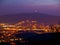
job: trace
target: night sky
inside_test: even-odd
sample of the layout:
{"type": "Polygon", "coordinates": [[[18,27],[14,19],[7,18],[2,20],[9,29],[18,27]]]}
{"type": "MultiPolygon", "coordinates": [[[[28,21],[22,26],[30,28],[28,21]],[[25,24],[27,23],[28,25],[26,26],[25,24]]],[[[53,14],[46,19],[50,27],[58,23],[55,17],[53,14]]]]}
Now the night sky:
{"type": "Polygon", "coordinates": [[[60,16],[60,0],[0,0],[0,15],[12,14],[19,13],[34,13],[32,12],[45,13],[51,15],[55,15],[60,16]]]}

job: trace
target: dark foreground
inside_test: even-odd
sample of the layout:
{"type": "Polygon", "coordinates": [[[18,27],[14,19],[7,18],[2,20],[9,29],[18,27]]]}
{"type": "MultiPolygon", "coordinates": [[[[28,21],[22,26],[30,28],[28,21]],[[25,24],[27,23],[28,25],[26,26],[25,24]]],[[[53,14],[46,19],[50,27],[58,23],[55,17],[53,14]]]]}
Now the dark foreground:
{"type": "MultiPolygon", "coordinates": [[[[17,34],[14,36],[19,37],[25,38],[23,39],[27,42],[21,41],[23,42],[18,41],[14,41],[15,44],[18,45],[46,45],[44,44],[53,45],[60,45],[60,33],[53,33],[41,34],[28,33],[23,33],[25,34],[17,34]]],[[[0,43],[0,45],[14,45],[9,43],[11,42],[6,42],[8,43],[0,43]]]]}

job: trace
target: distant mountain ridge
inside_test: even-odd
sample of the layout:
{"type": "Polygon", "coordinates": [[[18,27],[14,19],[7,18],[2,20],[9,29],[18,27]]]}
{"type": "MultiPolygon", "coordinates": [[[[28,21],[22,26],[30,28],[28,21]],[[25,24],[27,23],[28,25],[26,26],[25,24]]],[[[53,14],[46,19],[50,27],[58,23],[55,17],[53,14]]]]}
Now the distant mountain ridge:
{"type": "Polygon", "coordinates": [[[1,15],[0,18],[0,22],[11,23],[16,23],[22,20],[36,20],[41,23],[46,23],[50,24],[57,23],[60,21],[60,16],[54,16],[46,14],[38,13],[19,13],[21,14],[17,14],[7,15],[1,15]]]}

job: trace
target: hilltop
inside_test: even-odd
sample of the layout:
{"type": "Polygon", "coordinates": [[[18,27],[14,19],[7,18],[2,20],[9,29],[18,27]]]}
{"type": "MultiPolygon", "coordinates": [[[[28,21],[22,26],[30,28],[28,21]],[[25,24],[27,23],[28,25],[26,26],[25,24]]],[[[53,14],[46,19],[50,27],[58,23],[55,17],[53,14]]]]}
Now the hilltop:
{"type": "Polygon", "coordinates": [[[60,20],[60,16],[54,16],[46,14],[38,13],[22,13],[18,14],[15,14],[3,15],[0,16],[0,22],[9,23],[16,23],[22,20],[35,20],[41,23],[49,23],[47,24],[51,23],[50,24],[58,23],[60,20]]]}

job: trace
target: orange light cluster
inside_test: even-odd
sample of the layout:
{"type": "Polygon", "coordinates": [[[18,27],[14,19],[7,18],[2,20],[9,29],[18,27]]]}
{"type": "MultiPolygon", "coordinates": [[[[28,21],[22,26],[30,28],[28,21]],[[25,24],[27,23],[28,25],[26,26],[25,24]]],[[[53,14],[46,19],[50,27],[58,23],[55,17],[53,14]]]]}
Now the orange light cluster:
{"type": "MultiPolygon", "coordinates": [[[[24,30],[42,30],[42,29],[47,32],[51,32],[52,30],[50,25],[47,25],[41,24],[36,21],[32,20],[32,21],[27,20],[25,21],[21,21],[13,25],[10,25],[6,23],[7,24],[4,23],[2,23],[1,22],[0,27],[2,27],[2,29],[7,30],[17,30],[15,31],[24,30]]],[[[52,27],[54,31],[55,32],[56,32],[56,28],[59,28],[60,26],[60,25],[56,24],[58,25],[53,25],[52,27]]],[[[60,29],[58,29],[59,31],[60,33],[60,29]]]]}

